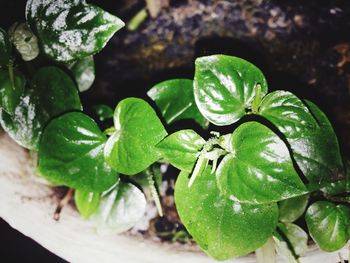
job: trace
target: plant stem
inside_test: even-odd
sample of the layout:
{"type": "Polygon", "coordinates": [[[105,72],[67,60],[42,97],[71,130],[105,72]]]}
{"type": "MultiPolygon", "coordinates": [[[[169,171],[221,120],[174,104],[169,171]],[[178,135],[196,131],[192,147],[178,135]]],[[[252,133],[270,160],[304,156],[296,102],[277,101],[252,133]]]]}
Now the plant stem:
{"type": "Polygon", "coordinates": [[[129,31],[133,31],[137,30],[137,29],[147,17],[148,15],[146,10],[145,9],[141,9],[129,22],[127,26],[127,27],[129,31]]]}
{"type": "Polygon", "coordinates": [[[205,168],[205,167],[207,163],[207,159],[202,156],[199,156],[199,157],[196,164],[192,174],[190,180],[188,184],[189,189],[190,188],[198,175],[200,175],[205,168]]]}
{"type": "Polygon", "coordinates": [[[103,133],[106,135],[110,136],[116,131],[115,127],[109,127],[111,128],[107,128],[106,131],[105,129],[103,133]]]}
{"type": "Polygon", "coordinates": [[[151,195],[156,205],[158,212],[159,216],[162,217],[164,216],[161,204],[160,197],[156,188],[156,184],[154,180],[154,175],[152,170],[151,172],[151,168],[147,168],[145,172],[146,172],[147,178],[149,184],[151,195]]]}
{"type": "Polygon", "coordinates": [[[54,213],[54,217],[53,215],[54,220],[59,221],[60,217],[60,214],[64,206],[67,205],[72,198],[74,193],[74,189],[72,188],[70,188],[67,192],[65,196],[60,201],[56,208],[55,212],[54,213]]]}
{"type": "Polygon", "coordinates": [[[9,76],[10,78],[11,85],[13,90],[15,90],[16,87],[15,86],[14,74],[13,67],[13,62],[11,61],[8,65],[9,76]]]}

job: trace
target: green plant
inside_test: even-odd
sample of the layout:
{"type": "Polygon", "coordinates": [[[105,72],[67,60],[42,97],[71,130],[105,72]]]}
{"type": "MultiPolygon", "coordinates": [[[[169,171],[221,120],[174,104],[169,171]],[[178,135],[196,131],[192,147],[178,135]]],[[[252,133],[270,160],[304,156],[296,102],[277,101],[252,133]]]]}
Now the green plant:
{"type": "Polygon", "coordinates": [[[120,20],[99,8],[79,0],[72,1],[64,0],[56,1],[28,0],[26,10],[27,24],[15,24],[8,33],[0,29],[0,122],[2,127],[17,143],[31,150],[38,151],[38,173],[55,185],[63,185],[75,189],[75,202],[82,216],[94,220],[100,232],[119,233],[132,227],[144,214],[146,202],[143,192],[129,181],[145,179],[162,215],[155,182],[159,180],[159,174],[154,167],[155,162],[166,162],[181,170],[175,189],[176,207],[183,223],[202,249],[216,259],[221,260],[244,255],[256,250],[258,254],[275,249],[293,262],[306,251],[308,234],[294,222],[304,214],[309,233],[322,250],[331,251],[339,250],[350,239],[349,174],[344,167],[335,133],[325,114],[313,102],[303,101],[288,91],[276,91],[269,93],[266,79],[259,69],[247,61],[234,57],[215,55],[197,59],[194,80],[178,79],[159,83],[147,92],[162,117],[143,99],[127,98],[118,103],[114,113],[105,104],[95,107],[101,121],[113,117],[114,126],[102,131],[93,119],[83,113],[78,91],[87,90],[94,80],[93,54],[101,50],[112,35],[124,25],[120,20]],[[187,129],[168,134],[163,124],[170,125],[181,120],[191,120],[206,131],[211,123],[213,128],[205,139],[193,130],[187,129]],[[213,125],[230,127],[232,133],[221,135],[213,125]],[[18,62],[19,56],[24,60],[33,62],[18,62]],[[40,69],[34,72],[33,64],[40,69]]]}

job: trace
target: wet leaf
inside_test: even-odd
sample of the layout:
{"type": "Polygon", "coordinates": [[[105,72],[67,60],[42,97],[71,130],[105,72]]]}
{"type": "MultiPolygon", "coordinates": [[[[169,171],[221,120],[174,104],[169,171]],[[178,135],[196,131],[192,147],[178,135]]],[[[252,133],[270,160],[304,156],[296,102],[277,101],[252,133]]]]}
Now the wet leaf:
{"type": "Polygon", "coordinates": [[[138,173],[145,169],[160,158],[160,156],[156,146],[167,134],[161,122],[155,112],[149,104],[141,99],[133,98],[128,98],[121,101],[117,106],[114,113],[114,121],[115,131],[108,140],[105,149],[105,159],[116,171],[128,175],[133,175],[138,173]]]}
{"type": "Polygon", "coordinates": [[[218,260],[223,260],[248,254],[263,245],[271,236],[277,224],[278,214],[278,209],[275,203],[261,205],[245,204],[226,198],[222,195],[217,187],[215,177],[210,173],[211,167],[208,166],[201,176],[198,177],[193,185],[189,188],[189,174],[185,172],[181,172],[177,180],[175,188],[175,201],[177,210],[184,225],[200,247],[209,255],[218,260]]]}
{"type": "Polygon", "coordinates": [[[300,196],[284,200],[278,203],[279,207],[279,220],[282,222],[287,223],[291,223],[297,220],[305,211],[308,204],[309,199],[309,195],[304,195],[300,196]]]}
{"type": "Polygon", "coordinates": [[[38,159],[38,168],[39,174],[56,183],[85,191],[101,192],[112,186],[116,181],[118,176],[104,160],[103,152],[107,139],[94,121],[85,114],[78,112],[70,112],[52,120],[45,129],[40,143],[38,159]]]}

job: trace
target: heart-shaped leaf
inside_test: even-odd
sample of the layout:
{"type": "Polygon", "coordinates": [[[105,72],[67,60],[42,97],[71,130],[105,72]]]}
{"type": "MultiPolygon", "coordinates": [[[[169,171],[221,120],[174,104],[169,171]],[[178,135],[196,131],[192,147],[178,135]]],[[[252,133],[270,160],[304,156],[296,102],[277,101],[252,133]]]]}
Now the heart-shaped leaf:
{"type": "Polygon", "coordinates": [[[83,58],[98,52],[104,47],[113,34],[124,26],[124,23],[118,18],[110,14],[99,7],[88,4],[83,0],[60,0],[56,1],[38,0],[28,0],[26,7],[26,17],[32,29],[40,39],[43,51],[50,57],[57,61],[70,61],[83,58]]]}
{"type": "Polygon", "coordinates": [[[15,114],[12,116],[3,111],[0,112],[0,118],[1,124],[5,131],[19,144],[26,148],[33,150],[37,150],[39,146],[39,142],[43,129],[51,119],[66,112],[74,110],[81,110],[81,104],[77,89],[70,77],[57,67],[43,67],[35,75],[32,80],[30,88],[26,89],[21,98],[19,103],[15,109],[15,114]]]}
{"type": "Polygon", "coordinates": [[[82,59],[81,59],[69,64],[68,67],[72,72],[74,76],[76,82],[78,86],[79,92],[83,92],[89,89],[92,85],[95,79],[95,65],[94,61],[93,56],[89,56],[82,59]]]}
{"type": "Polygon", "coordinates": [[[86,191],[101,192],[112,186],[116,181],[118,177],[117,173],[108,166],[104,159],[103,152],[107,139],[93,120],[83,113],[77,112],[71,112],[54,119],[48,124],[44,131],[40,144],[38,157],[39,161],[38,170],[41,175],[48,179],[60,184],[86,191]]]}
{"type": "Polygon", "coordinates": [[[105,149],[105,159],[116,171],[128,175],[133,175],[138,173],[145,169],[160,158],[159,153],[156,146],[167,134],[161,122],[155,112],[149,104],[142,99],[134,98],[128,98],[120,101],[115,110],[114,117],[114,121],[115,131],[108,140],[105,149]]]}
{"type": "Polygon", "coordinates": [[[135,186],[129,183],[124,183],[119,181],[116,185],[102,194],[99,207],[95,214],[91,217],[96,225],[98,232],[103,235],[114,235],[126,231],[132,227],[141,219],[145,212],[146,206],[146,200],[144,194],[135,186]]]}
{"type": "Polygon", "coordinates": [[[194,131],[192,130],[182,130],[172,134],[167,137],[157,145],[161,155],[161,158],[168,162],[175,167],[179,169],[184,171],[191,172],[196,161],[198,157],[198,152],[201,150],[205,143],[205,140],[194,131]]]}
{"type": "Polygon", "coordinates": [[[305,212],[309,199],[309,195],[301,195],[303,196],[299,196],[292,198],[284,200],[278,203],[279,207],[279,220],[282,222],[287,223],[291,223],[295,221],[305,212]]]}
{"type": "Polygon", "coordinates": [[[10,115],[14,114],[16,107],[20,103],[20,98],[23,94],[26,83],[25,77],[18,71],[14,71],[11,67],[8,71],[0,69],[0,108],[2,109],[10,115]]]}
{"type": "Polygon", "coordinates": [[[337,139],[330,123],[325,115],[319,110],[317,106],[310,102],[307,102],[308,108],[303,102],[290,92],[282,91],[277,91],[267,95],[261,103],[259,113],[271,122],[283,133],[291,147],[295,159],[302,172],[310,182],[335,181],[337,176],[342,172],[343,167],[337,139]]]}
{"type": "Polygon", "coordinates": [[[218,185],[222,193],[226,196],[231,196],[242,202],[255,203],[267,203],[279,201],[308,193],[307,190],[294,168],[290,154],[285,144],[277,135],[264,125],[256,122],[248,122],[239,126],[234,132],[231,138],[231,142],[234,153],[229,154],[224,157],[217,170],[217,175],[218,185]]]}
{"type": "Polygon", "coordinates": [[[313,239],[322,250],[329,252],[335,251],[345,246],[350,237],[350,208],[344,205],[336,205],[330,202],[324,201],[320,201],[311,205],[308,209],[305,217],[308,229],[310,234],[313,239]]]}
{"type": "Polygon", "coordinates": [[[192,119],[204,128],[207,128],[209,123],[208,122],[199,111],[196,104],[194,99],[193,86],[193,81],[188,79],[175,79],[162,82],[158,84],[149,90],[147,94],[156,104],[165,120],[168,125],[176,121],[181,120],[188,119],[192,119]]]}
{"type": "Polygon", "coordinates": [[[214,124],[220,126],[229,125],[237,121],[249,111],[256,111],[252,108],[254,99],[256,103],[260,103],[259,98],[261,98],[267,93],[268,87],[264,76],[258,68],[249,62],[239,58],[223,55],[214,55],[212,56],[198,58],[195,63],[194,92],[196,104],[204,117],[214,124]]]}
{"type": "Polygon", "coordinates": [[[82,217],[86,219],[90,217],[94,212],[96,212],[99,206],[100,198],[101,194],[93,192],[80,190],[76,190],[75,193],[74,197],[76,206],[79,212],[82,216],[82,217]]]}
{"type": "Polygon", "coordinates": [[[278,228],[281,232],[282,233],[285,240],[289,245],[296,256],[299,257],[305,254],[308,248],[307,243],[308,239],[308,235],[303,229],[296,225],[291,223],[278,223],[278,228]]]}
{"type": "Polygon", "coordinates": [[[189,189],[189,174],[185,172],[181,172],[177,180],[175,188],[175,199],[176,207],[182,222],[201,248],[209,255],[218,260],[223,260],[248,254],[263,245],[272,234],[276,226],[278,217],[278,209],[275,203],[260,205],[245,204],[226,198],[222,195],[217,187],[215,177],[211,174],[209,165],[206,170],[197,178],[195,183],[189,189]]]}
{"type": "Polygon", "coordinates": [[[0,30],[0,66],[6,66],[9,64],[11,56],[11,53],[12,47],[7,34],[1,27],[0,30]]]}

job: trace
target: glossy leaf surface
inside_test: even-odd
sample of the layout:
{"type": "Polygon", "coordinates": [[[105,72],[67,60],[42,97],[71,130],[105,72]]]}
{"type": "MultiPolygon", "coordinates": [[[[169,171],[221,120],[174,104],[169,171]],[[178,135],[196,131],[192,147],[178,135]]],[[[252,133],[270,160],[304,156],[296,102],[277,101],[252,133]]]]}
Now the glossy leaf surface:
{"type": "Polygon", "coordinates": [[[294,168],[289,151],[283,141],[267,127],[257,122],[248,122],[239,126],[234,132],[231,138],[231,145],[234,152],[225,156],[219,165],[216,173],[219,187],[222,193],[226,196],[230,196],[242,202],[255,203],[268,203],[278,201],[305,194],[307,190],[294,168]]]}
{"type": "Polygon", "coordinates": [[[17,71],[13,71],[12,80],[9,71],[0,69],[0,108],[6,112],[11,115],[14,114],[16,107],[19,103],[25,88],[26,82],[25,78],[21,72],[17,71]]]}
{"type": "Polygon", "coordinates": [[[290,92],[282,91],[277,91],[267,95],[263,100],[260,106],[260,114],[274,124],[286,138],[291,147],[295,159],[302,172],[310,182],[315,182],[328,181],[337,176],[342,169],[342,162],[340,156],[338,142],[333,130],[326,116],[313,104],[308,101],[309,108],[303,102],[290,92]]]}
{"type": "Polygon", "coordinates": [[[1,124],[5,131],[18,143],[24,147],[33,150],[37,150],[39,146],[39,141],[44,128],[51,119],[66,112],[74,110],[81,110],[81,104],[77,89],[70,77],[57,67],[43,67],[33,77],[30,87],[26,89],[19,102],[12,116],[1,110],[0,116],[1,124]]]}
{"type": "Polygon", "coordinates": [[[100,198],[100,193],[89,192],[89,191],[76,190],[74,198],[75,198],[75,203],[77,208],[79,212],[82,217],[87,219],[88,218],[95,212],[96,212],[99,206],[100,198]]]}
{"type": "Polygon", "coordinates": [[[205,144],[205,140],[194,131],[192,130],[182,130],[172,134],[167,137],[157,145],[157,147],[161,154],[161,158],[168,162],[175,167],[179,169],[184,171],[191,172],[196,161],[198,157],[199,152],[205,144]]]}
{"type": "Polygon", "coordinates": [[[115,186],[102,194],[100,204],[98,209],[92,218],[96,224],[97,230],[101,235],[114,235],[126,231],[132,227],[141,219],[145,212],[146,206],[146,200],[144,194],[135,186],[129,183],[124,183],[119,181],[115,186]]]}
{"type": "Polygon", "coordinates": [[[282,222],[287,223],[291,223],[297,220],[305,211],[308,203],[309,197],[309,195],[301,195],[303,196],[299,196],[292,198],[284,200],[278,203],[279,207],[279,220],[282,222]]]}
{"type": "Polygon", "coordinates": [[[52,120],[45,129],[40,143],[39,154],[39,161],[38,170],[40,174],[49,180],[53,180],[54,182],[74,188],[86,191],[101,192],[112,186],[116,181],[118,177],[117,173],[108,166],[104,159],[103,153],[105,144],[107,139],[93,120],[83,113],[77,112],[70,112],[52,120]]]}
{"type": "Polygon", "coordinates": [[[83,92],[89,89],[92,85],[95,79],[95,65],[94,61],[93,56],[89,56],[84,58],[83,58],[72,63],[67,67],[72,71],[72,72],[74,76],[80,92],[83,92]]]}
{"type": "Polygon", "coordinates": [[[93,107],[95,113],[98,117],[100,121],[104,121],[108,119],[112,119],[114,113],[112,108],[104,104],[100,104],[93,107]]]}
{"type": "Polygon", "coordinates": [[[245,204],[232,200],[226,198],[222,195],[217,187],[215,178],[210,171],[211,167],[208,166],[206,170],[198,177],[193,185],[189,188],[189,174],[185,172],[181,172],[177,180],[175,188],[175,199],[176,207],[182,222],[201,248],[209,255],[218,260],[223,260],[248,254],[263,245],[272,234],[276,226],[278,217],[278,209],[275,203],[260,205],[245,204]]]}
{"type": "Polygon", "coordinates": [[[350,237],[350,208],[344,205],[336,205],[330,202],[324,201],[320,201],[311,205],[308,209],[305,217],[308,229],[310,234],[313,239],[322,250],[329,252],[335,251],[341,248],[346,244],[350,237]]]}
{"type": "Polygon", "coordinates": [[[124,26],[124,23],[118,18],[110,14],[99,7],[88,4],[83,0],[60,0],[56,1],[38,0],[28,0],[26,7],[26,17],[32,29],[37,35],[41,41],[42,49],[48,56],[57,61],[70,61],[83,58],[98,52],[104,47],[113,34],[124,26]]]}
{"type": "Polygon", "coordinates": [[[308,239],[308,235],[303,229],[296,225],[291,223],[280,223],[279,222],[278,227],[283,234],[288,240],[288,242],[292,248],[293,251],[295,255],[300,256],[304,255],[306,252],[308,247],[307,244],[308,239]]]}
{"type": "Polygon", "coordinates": [[[161,122],[155,112],[149,104],[141,99],[133,98],[128,98],[121,101],[116,107],[114,115],[114,121],[115,131],[108,140],[105,149],[105,159],[116,171],[128,175],[133,175],[140,172],[159,159],[159,154],[156,146],[167,134],[161,122]]]}
{"type": "Polygon", "coordinates": [[[208,122],[199,111],[196,104],[194,99],[193,86],[193,81],[188,79],[175,79],[162,82],[158,84],[148,91],[147,95],[155,102],[165,120],[168,125],[176,121],[181,120],[192,119],[204,128],[207,128],[209,123],[208,122]]]}
{"type": "Polygon", "coordinates": [[[11,51],[12,49],[11,44],[9,40],[9,38],[6,32],[1,28],[0,29],[0,66],[7,66],[10,60],[11,56],[11,51]]]}
{"type": "Polygon", "coordinates": [[[249,62],[239,58],[223,55],[214,55],[205,57],[198,58],[195,63],[194,93],[196,103],[201,113],[212,123],[220,126],[229,125],[239,120],[247,111],[252,109],[253,100],[257,94],[257,86],[261,86],[257,96],[262,97],[267,93],[268,87],[264,76],[259,69],[249,62]]]}

